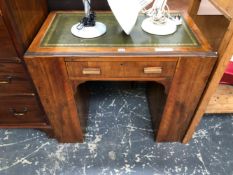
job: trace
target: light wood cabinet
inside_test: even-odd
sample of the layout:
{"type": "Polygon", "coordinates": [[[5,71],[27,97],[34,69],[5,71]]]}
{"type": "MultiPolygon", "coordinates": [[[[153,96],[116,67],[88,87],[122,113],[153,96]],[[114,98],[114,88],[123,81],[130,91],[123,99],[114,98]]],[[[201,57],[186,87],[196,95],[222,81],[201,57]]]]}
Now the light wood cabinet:
{"type": "MultiPolygon", "coordinates": [[[[219,90],[217,90],[219,87],[219,83],[230,60],[233,54],[233,4],[231,0],[210,0],[223,14],[225,16],[197,16],[197,11],[199,7],[201,0],[192,0],[190,6],[189,14],[190,14],[207,38],[219,55],[217,62],[211,76],[207,87],[204,93],[201,101],[199,104],[192,121],[189,129],[185,136],[184,143],[187,143],[191,139],[193,134],[201,119],[204,114],[209,103],[212,104],[217,102],[210,102],[212,96],[212,100],[216,100],[216,96],[217,97],[222,94],[215,94],[215,92],[220,93],[224,92],[221,89],[225,89],[221,85],[219,90]]],[[[211,113],[219,113],[218,109],[217,107],[215,112],[212,108],[211,113]]],[[[222,103],[222,108],[227,107],[228,109],[228,105],[223,105],[222,103]]],[[[222,96],[224,96],[230,91],[224,91],[228,92],[222,96]]],[[[225,102],[228,103],[228,101],[225,102]]]]}

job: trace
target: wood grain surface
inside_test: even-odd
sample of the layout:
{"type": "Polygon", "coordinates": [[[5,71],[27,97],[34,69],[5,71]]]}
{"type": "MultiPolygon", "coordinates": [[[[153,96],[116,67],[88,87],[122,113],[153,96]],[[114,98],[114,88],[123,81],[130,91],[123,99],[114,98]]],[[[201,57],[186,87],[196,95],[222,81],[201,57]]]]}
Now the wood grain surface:
{"type": "Polygon", "coordinates": [[[158,142],[165,141],[179,141],[181,142],[186,133],[186,132],[193,117],[196,108],[198,104],[208,81],[209,76],[212,70],[216,60],[211,58],[198,58],[192,57],[194,58],[181,58],[178,64],[177,68],[171,87],[170,91],[168,95],[164,111],[159,130],[156,139],[158,142]]]}
{"type": "Polygon", "coordinates": [[[24,56],[23,55],[35,36],[44,20],[47,16],[47,1],[45,0],[29,0],[31,1],[25,0],[12,0],[8,1],[4,0],[0,0],[0,6],[4,20],[5,23],[8,29],[10,35],[12,39],[17,52],[20,57],[24,56]]]}
{"type": "Polygon", "coordinates": [[[1,40],[0,45],[0,60],[2,60],[4,58],[13,58],[18,57],[17,53],[16,52],[12,41],[5,25],[2,17],[0,15],[0,42],[1,40]]]}
{"type": "MultiPolygon", "coordinates": [[[[122,53],[118,52],[119,48],[103,47],[55,47],[41,47],[40,43],[55,17],[57,12],[52,12],[48,17],[43,26],[25,55],[25,60],[34,82],[56,137],[60,142],[82,142],[84,134],[86,117],[87,97],[82,97],[82,83],[89,81],[146,81],[151,85],[148,89],[149,106],[151,110],[155,132],[155,140],[161,142],[182,141],[189,127],[194,115],[197,106],[203,93],[210,74],[218,56],[212,50],[207,41],[198,28],[189,16],[185,15],[186,21],[200,44],[200,47],[175,47],[171,49],[150,47],[129,47],[122,53]],[[152,67],[161,67],[162,74],[145,74],[144,69],[152,67]],[[89,74],[85,72],[92,73],[94,70],[99,73],[89,74]],[[161,103],[155,102],[161,98],[161,103]],[[92,71],[85,71],[90,68],[92,71]]],[[[66,12],[70,14],[76,12],[66,12]]]]}
{"type": "Polygon", "coordinates": [[[83,134],[82,130],[78,116],[73,89],[72,88],[72,84],[68,77],[65,65],[64,58],[45,58],[25,58],[25,60],[36,87],[42,103],[52,127],[54,131],[54,136],[61,142],[83,142],[83,134]]]}
{"type": "Polygon", "coordinates": [[[211,97],[210,102],[209,102],[206,110],[205,113],[210,114],[218,114],[229,113],[233,113],[233,86],[231,85],[219,85],[218,89],[217,90],[213,96],[211,97]]]}
{"type": "MultiPolygon", "coordinates": [[[[192,137],[193,133],[194,133],[196,128],[201,120],[205,112],[209,102],[212,96],[213,96],[217,89],[220,81],[229,62],[232,56],[233,52],[233,20],[231,19],[228,26],[222,39],[219,46],[217,48],[219,55],[217,62],[212,73],[206,89],[199,104],[189,128],[183,140],[183,144],[189,142],[192,137]]],[[[225,2],[229,5],[228,7],[230,8],[232,4],[229,0],[225,2]]],[[[226,5],[225,7],[223,3],[223,6],[218,9],[226,10],[226,5]]],[[[191,6],[191,9],[196,9],[195,4],[195,3],[192,4],[194,7],[191,6]]],[[[221,5],[221,0],[215,2],[219,2],[219,5],[221,5]]],[[[195,15],[195,12],[193,12],[193,15],[195,15]]],[[[224,16],[227,17],[229,16],[224,16]]]]}
{"type": "Polygon", "coordinates": [[[5,127],[9,126],[9,128],[15,127],[19,127],[19,128],[23,127],[28,128],[48,128],[49,126],[47,122],[46,118],[39,108],[36,97],[32,95],[24,95],[6,96],[2,96],[4,95],[0,96],[0,127],[5,127]]]}
{"type": "Polygon", "coordinates": [[[0,112],[0,128],[43,128],[47,130],[50,128],[49,123],[42,108],[36,92],[26,68],[23,59],[23,55],[39,29],[43,21],[47,14],[47,10],[46,1],[44,0],[39,1],[35,0],[25,1],[27,0],[12,0],[10,1],[0,0],[0,76],[0,99],[1,103],[0,112]]]}

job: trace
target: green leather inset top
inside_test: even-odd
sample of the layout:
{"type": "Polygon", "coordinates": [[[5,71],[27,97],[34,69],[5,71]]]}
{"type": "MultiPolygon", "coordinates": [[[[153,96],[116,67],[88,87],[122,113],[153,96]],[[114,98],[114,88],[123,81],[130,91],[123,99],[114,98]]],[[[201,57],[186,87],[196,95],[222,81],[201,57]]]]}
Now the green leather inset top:
{"type": "Polygon", "coordinates": [[[145,17],[144,15],[140,15],[136,25],[129,36],[125,34],[119,25],[114,17],[111,13],[97,13],[97,21],[103,22],[107,27],[107,32],[102,36],[97,38],[91,39],[83,39],[73,36],[70,31],[72,26],[80,21],[83,17],[83,13],[72,13],[60,12],[56,14],[56,15],[47,32],[41,42],[40,47],[199,47],[200,45],[196,38],[191,30],[184,21],[182,25],[178,26],[178,30],[173,34],[166,36],[158,36],[149,34],[145,32],[141,29],[141,25],[142,21],[145,17]]]}

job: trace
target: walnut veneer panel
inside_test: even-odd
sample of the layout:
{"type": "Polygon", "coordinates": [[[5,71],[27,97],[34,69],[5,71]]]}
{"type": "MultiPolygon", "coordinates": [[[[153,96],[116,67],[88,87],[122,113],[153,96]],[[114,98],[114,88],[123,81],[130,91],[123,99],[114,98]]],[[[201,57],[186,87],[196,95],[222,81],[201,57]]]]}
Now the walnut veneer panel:
{"type": "Polygon", "coordinates": [[[0,15],[0,62],[4,57],[5,59],[8,58],[17,57],[17,55],[14,48],[12,41],[8,32],[5,25],[2,17],[0,15]]]}
{"type": "Polygon", "coordinates": [[[216,59],[210,58],[197,58],[199,57],[185,58],[185,57],[180,59],[177,68],[171,87],[171,89],[168,95],[163,115],[156,140],[161,142],[162,141],[178,141],[182,142],[193,116],[196,108],[200,100],[202,94],[206,86],[208,79],[216,61],[216,59]]]}
{"type": "Polygon", "coordinates": [[[55,137],[61,142],[78,142],[76,141],[82,142],[83,138],[82,128],[80,126],[80,121],[78,116],[74,97],[75,95],[72,88],[71,83],[68,78],[66,70],[65,63],[63,58],[52,58],[48,60],[42,57],[43,58],[29,59],[25,59],[31,75],[35,84],[46,113],[48,117],[54,132],[55,137]]]}
{"type": "Polygon", "coordinates": [[[0,8],[2,12],[3,17],[10,34],[13,40],[16,50],[20,57],[23,56],[24,53],[30,44],[47,15],[47,1],[45,0],[9,0],[0,0],[0,8]]]}

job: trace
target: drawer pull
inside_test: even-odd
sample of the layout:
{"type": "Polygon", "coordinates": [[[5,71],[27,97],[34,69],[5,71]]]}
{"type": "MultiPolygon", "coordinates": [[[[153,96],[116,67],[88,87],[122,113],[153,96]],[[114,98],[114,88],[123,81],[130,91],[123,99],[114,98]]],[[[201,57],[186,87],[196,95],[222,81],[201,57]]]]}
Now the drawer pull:
{"type": "Polygon", "coordinates": [[[16,111],[16,109],[12,108],[10,108],[10,110],[14,116],[18,117],[19,116],[24,116],[28,111],[27,107],[24,107],[23,111],[16,111]]]}
{"type": "Polygon", "coordinates": [[[147,74],[161,74],[162,72],[162,67],[147,67],[145,68],[144,69],[144,73],[147,74]]]}
{"type": "Polygon", "coordinates": [[[100,75],[101,73],[101,72],[100,68],[85,68],[82,70],[82,74],[87,75],[100,75]]]}
{"type": "Polygon", "coordinates": [[[13,77],[9,76],[5,79],[7,80],[0,81],[0,84],[10,84],[12,80],[12,78],[13,77]]]}

